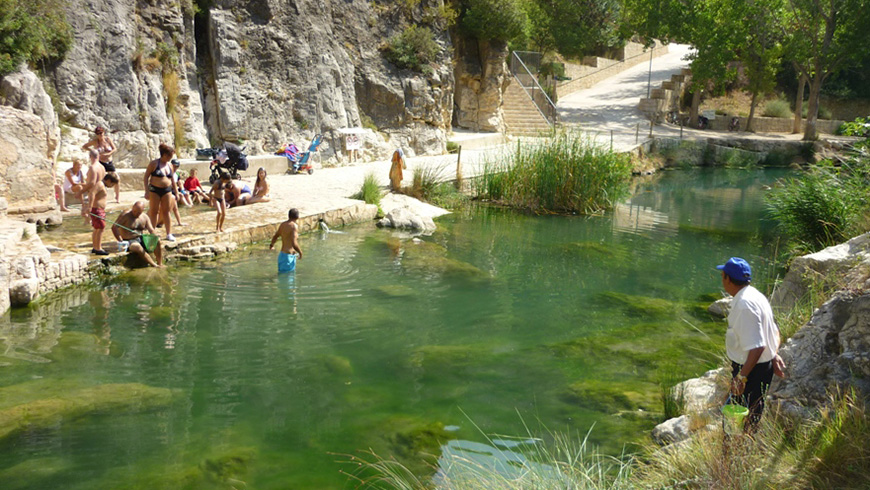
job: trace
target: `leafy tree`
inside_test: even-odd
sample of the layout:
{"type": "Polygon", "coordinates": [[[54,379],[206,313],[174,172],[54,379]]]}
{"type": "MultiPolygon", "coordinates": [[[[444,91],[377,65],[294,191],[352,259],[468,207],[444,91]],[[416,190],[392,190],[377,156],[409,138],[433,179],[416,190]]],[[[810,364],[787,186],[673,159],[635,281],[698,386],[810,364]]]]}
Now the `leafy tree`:
{"type": "Polygon", "coordinates": [[[623,41],[620,32],[620,13],[623,9],[619,0],[538,0],[541,8],[550,15],[551,21],[549,26],[557,49],[561,54],[570,57],[577,57],[582,56],[599,47],[611,47],[619,44],[623,41]]]}
{"type": "Polygon", "coordinates": [[[548,53],[556,49],[555,40],[552,33],[552,29],[551,25],[553,21],[550,13],[542,8],[540,4],[535,0],[525,0],[523,7],[529,20],[528,35],[531,48],[544,53],[548,53]]]}
{"type": "Polygon", "coordinates": [[[73,32],[67,21],[62,0],[0,0],[0,75],[15,71],[23,61],[33,65],[62,58],[71,46],[73,41],[73,32]]]}
{"type": "Polygon", "coordinates": [[[529,20],[520,0],[462,0],[462,10],[460,24],[465,31],[479,40],[492,40],[509,41],[517,39],[526,40],[529,20]]]}
{"type": "Polygon", "coordinates": [[[792,59],[799,75],[805,77],[809,82],[809,105],[803,140],[814,140],[817,136],[816,122],[818,117],[819,97],[823,84],[830,76],[866,56],[866,48],[870,42],[870,0],[786,0],[783,31],[789,36],[786,48],[788,57],[792,59]]]}

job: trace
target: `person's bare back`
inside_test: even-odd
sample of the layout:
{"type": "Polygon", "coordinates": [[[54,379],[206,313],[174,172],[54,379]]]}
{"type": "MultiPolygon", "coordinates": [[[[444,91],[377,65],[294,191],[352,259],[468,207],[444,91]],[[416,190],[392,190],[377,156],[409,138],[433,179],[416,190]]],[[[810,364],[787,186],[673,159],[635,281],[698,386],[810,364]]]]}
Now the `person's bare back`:
{"type": "Polygon", "coordinates": [[[295,261],[302,258],[302,252],[298,242],[298,227],[297,220],[299,216],[298,210],[294,208],[289,211],[287,221],[281,223],[272,238],[269,249],[273,249],[276,241],[280,237],[282,241],[282,247],[278,259],[278,266],[279,272],[287,272],[295,270],[295,261]]]}

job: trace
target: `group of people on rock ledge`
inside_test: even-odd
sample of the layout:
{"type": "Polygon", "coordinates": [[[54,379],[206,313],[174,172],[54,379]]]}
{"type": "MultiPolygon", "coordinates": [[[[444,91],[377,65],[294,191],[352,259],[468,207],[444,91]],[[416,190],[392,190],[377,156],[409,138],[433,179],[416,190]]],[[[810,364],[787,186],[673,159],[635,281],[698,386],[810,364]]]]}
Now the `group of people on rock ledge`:
{"type": "MultiPolygon", "coordinates": [[[[112,230],[118,241],[127,241],[135,235],[140,238],[130,243],[129,250],[143,256],[150,265],[162,265],[162,255],[160,247],[146,247],[140,236],[144,233],[154,234],[154,228],[165,226],[167,241],[175,241],[172,228],[171,214],[175,217],[177,226],[185,226],[182,222],[178,207],[179,201],[190,207],[197,203],[207,204],[217,209],[216,232],[222,232],[227,208],[268,201],[270,189],[265,168],[259,168],[253,190],[248,185],[235,183],[229,174],[223,173],[207,193],[197,178],[197,169],[191,169],[188,177],[182,182],[179,172],[180,162],[174,158],[176,149],[162,142],[159,146],[159,157],[148,164],[143,181],[145,202],[137,201],[129,211],[121,215],[112,230]],[[153,260],[147,252],[156,252],[157,261],[153,260]]],[[[106,226],[106,211],[109,189],[114,189],[115,202],[120,203],[120,180],[115,168],[112,157],[117,149],[103,127],[96,127],[94,138],[81,148],[88,153],[89,164],[85,174],[82,159],[75,158],[71,168],[65,171],[60,184],[55,184],[55,192],[61,211],[68,212],[66,193],[72,195],[82,203],[81,214],[92,227],[92,255],[109,255],[102,247],[102,236],[106,226]]]]}

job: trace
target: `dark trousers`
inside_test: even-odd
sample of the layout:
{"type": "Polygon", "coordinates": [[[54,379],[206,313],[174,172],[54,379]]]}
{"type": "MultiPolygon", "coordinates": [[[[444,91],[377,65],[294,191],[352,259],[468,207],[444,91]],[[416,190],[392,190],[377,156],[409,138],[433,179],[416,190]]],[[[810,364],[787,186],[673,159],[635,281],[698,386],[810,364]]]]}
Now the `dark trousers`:
{"type": "MultiPolygon", "coordinates": [[[[736,402],[750,409],[749,421],[752,426],[756,426],[760,420],[764,407],[764,396],[767,392],[770,386],[774,373],[773,365],[771,361],[761,363],[757,363],[747,377],[747,381],[743,395],[736,398],[736,402]]],[[[732,361],[732,378],[738,374],[743,366],[732,361]]]]}

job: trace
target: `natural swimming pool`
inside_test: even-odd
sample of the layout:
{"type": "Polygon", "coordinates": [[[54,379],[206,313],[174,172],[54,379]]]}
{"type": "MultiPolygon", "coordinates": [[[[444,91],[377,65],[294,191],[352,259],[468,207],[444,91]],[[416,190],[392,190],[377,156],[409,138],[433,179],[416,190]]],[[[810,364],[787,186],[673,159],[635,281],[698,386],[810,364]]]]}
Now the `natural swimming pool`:
{"type": "Polygon", "coordinates": [[[659,420],[658,377],[669,368],[687,378],[719,365],[724,325],[702,311],[721,287],[715,266],[735,254],[748,258],[761,278],[768,272],[765,262],[774,233],[763,218],[762,187],[785,174],[784,170],[699,169],[670,171],[639,182],[633,197],[611,215],[600,217],[531,216],[503,209],[478,207],[440,219],[437,233],[419,240],[367,226],[301,237],[305,255],[295,275],[275,275],[275,257],[264,244],[250,246],[226,260],[161,271],[145,270],[55,295],[34,308],[14,311],[0,329],[5,348],[0,360],[0,477],[3,488],[226,488],[238,479],[251,488],[341,488],[348,484],[346,456],[366,448],[410,462],[439,451],[439,444],[485,442],[481,433],[528,437],[524,424],[583,435],[594,425],[589,439],[613,454],[644,437],[659,420]]]}

